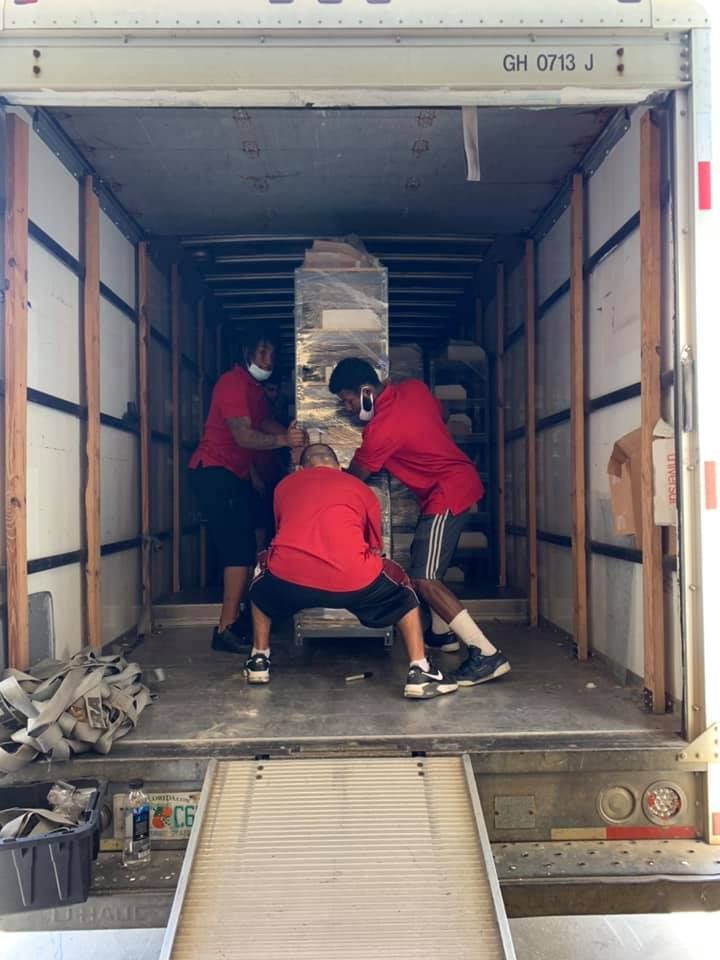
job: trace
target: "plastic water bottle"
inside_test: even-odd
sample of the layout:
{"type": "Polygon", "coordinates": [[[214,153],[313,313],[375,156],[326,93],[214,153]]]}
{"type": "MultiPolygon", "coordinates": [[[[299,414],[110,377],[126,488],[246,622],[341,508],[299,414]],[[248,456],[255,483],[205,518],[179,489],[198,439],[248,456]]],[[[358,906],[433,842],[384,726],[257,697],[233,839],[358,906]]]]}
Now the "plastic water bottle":
{"type": "Polygon", "coordinates": [[[151,857],[150,840],[150,807],[148,798],[143,790],[144,784],[143,779],[129,781],[130,792],[128,798],[125,819],[123,854],[122,861],[124,866],[132,866],[149,862],[151,857]]]}

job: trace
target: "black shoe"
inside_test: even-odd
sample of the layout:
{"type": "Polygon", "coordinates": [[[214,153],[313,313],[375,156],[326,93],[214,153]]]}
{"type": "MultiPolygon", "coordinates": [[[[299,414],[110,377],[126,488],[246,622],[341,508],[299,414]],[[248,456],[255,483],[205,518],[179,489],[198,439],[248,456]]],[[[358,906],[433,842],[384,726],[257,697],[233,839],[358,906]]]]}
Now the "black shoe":
{"type": "Polygon", "coordinates": [[[270,660],[264,653],[256,653],[248,658],[245,664],[244,674],[249,683],[268,683],[270,679],[270,660]]]}
{"type": "Polygon", "coordinates": [[[249,608],[245,608],[240,614],[238,618],[228,627],[226,632],[229,631],[241,642],[249,643],[252,636],[252,621],[249,608]]]}
{"type": "Polygon", "coordinates": [[[243,642],[238,636],[229,629],[220,632],[218,628],[214,628],[213,633],[211,646],[213,651],[220,652],[238,654],[246,654],[248,645],[247,641],[243,642]]]}
{"type": "Polygon", "coordinates": [[[433,651],[439,651],[447,653],[459,651],[460,645],[455,633],[451,631],[444,634],[435,634],[431,628],[425,631],[424,638],[425,647],[433,651]]]}
{"type": "Polygon", "coordinates": [[[460,686],[470,686],[486,682],[499,677],[510,672],[511,667],[506,657],[499,650],[491,655],[483,655],[477,647],[469,646],[467,659],[452,673],[451,678],[460,686]]]}
{"type": "Polygon", "coordinates": [[[410,667],[404,689],[404,697],[414,699],[427,699],[456,691],[458,684],[450,680],[428,659],[429,670],[425,671],[417,665],[410,667]]]}

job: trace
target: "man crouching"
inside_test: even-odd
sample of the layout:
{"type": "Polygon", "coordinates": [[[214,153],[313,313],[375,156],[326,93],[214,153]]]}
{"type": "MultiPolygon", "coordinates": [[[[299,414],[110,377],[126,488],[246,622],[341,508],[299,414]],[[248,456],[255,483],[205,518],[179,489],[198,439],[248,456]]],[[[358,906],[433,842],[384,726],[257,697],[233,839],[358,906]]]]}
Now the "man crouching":
{"type": "Polygon", "coordinates": [[[270,634],[272,621],[288,618],[306,608],[347,609],[366,627],[377,629],[395,625],[404,640],[410,664],[403,695],[409,698],[426,699],[457,690],[457,684],[450,681],[426,658],[417,597],[398,566],[382,559],[381,520],[379,503],[373,493],[359,480],[341,470],[333,449],[317,443],[303,451],[301,469],[284,479],[276,489],[274,503],[276,534],[268,550],[266,569],[254,581],[250,593],[254,645],[244,671],[250,683],[267,683],[270,676],[270,634]]]}

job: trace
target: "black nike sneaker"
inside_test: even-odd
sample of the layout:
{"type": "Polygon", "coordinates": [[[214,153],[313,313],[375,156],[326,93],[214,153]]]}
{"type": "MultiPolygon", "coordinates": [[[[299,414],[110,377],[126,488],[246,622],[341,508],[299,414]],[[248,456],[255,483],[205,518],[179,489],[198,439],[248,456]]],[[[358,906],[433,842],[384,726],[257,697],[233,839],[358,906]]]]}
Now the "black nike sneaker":
{"type": "Polygon", "coordinates": [[[265,654],[258,652],[248,658],[245,664],[244,675],[248,682],[257,684],[264,683],[268,683],[270,679],[270,659],[265,654]]]}
{"type": "Polygon", "coordinates": [[[451,693],[457,690],[457,683],[448,679],[428,658],[429,669],[425,671],[418,665],[411,666],[408,673],[404,689],[404,697],[412,699],[429,699],[441,695],[451,693]]]}

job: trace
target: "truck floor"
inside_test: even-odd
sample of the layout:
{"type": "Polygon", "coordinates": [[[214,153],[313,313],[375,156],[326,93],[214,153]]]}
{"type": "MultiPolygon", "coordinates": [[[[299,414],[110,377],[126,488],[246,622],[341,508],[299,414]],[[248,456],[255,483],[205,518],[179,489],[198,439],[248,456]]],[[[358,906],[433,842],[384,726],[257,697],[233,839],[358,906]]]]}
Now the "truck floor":
{"type": "MultiPolygon", "coordinates": [[[[137,730],[116,745],[120,752],[208,749],[231,752],[245,746],[248,752],[263,752],[262,744],[304,749],[310,744],[343,741],[357,745],[382,743],[447,750],[497,746],[537,749],[595,743],[611,749],[649,742],[670,742],[679,726],[677,716],[654,716],[643,710],[641,689],[621,684],[606,666],[593,660],[582,664],[573,658],[572,646],[551,631],[501,624],[488,626],[488,635],[509,657],[513,670],[505,678],[428,701],[408,701],[401,696],[407,665],[401,643],[387,651],[377,641],[311,641],[307,651],[293,646],[290,634],[273,637],[272,652],[273,673],[270,685],[250,687],[243,678],[243,656],[211,652],[209,627],[172,627],[144,641],[131,655],[147,667],[163,667],[165,679],[158,687],[158,700],[143,713],[137,730]],[[346,684],[345,676],[371,670],[371,678],[346,684]]],[[[448,670],[461,661],[459,654],[439,656],[441,666],[448,670]]]]}

